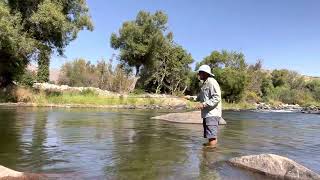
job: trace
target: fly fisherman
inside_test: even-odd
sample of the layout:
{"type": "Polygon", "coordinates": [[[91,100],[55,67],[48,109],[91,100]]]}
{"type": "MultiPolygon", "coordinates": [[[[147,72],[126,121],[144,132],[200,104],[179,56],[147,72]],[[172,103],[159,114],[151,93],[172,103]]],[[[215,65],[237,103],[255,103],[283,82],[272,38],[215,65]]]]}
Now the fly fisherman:
{"type": "Polygon", "coordinates": [[[220,87],[218,83],[214,78],[214,74],[211,73],[211,68],[207,65],[201,65],[198,71],[199,78],[203,81],[200,92],[197,97],[197,101],[200,102],[196,104],[196,108],[201,110],[201,117],[203,120],[204,138],[208,138],[208,143],[203,144],[206,146],[213,147],[217,146],[217,137],[219,120],[222,115],[222,111],[221,92],[220,87]]]}

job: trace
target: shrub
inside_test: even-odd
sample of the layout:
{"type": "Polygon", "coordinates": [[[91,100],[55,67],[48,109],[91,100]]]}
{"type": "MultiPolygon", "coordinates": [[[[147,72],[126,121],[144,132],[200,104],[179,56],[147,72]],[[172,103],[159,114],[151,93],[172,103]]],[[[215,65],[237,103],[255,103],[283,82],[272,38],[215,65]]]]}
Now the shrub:
{"type": "Polygon", "coordinates": [[[83,90],[79,93],[80,95],[89,96],[98,96],[98,93],[95,91],[91,89],[86,89],[84,90],[83,90]]]}
{"type": "Polygon", "coordinates": [[[36,73],[34,71],[26,70],[25,70],[24,74],[19,78],[18,83],[25,86],[32,87],[32,86],[36,81],[36,73]]]}
{"type": "Polygon", "coordinates": [[[245,99],[246,102],[253,103],[257,103],[261,101],[262,100],[260,96],[259,96],[254,92],[248,91],[250,92],[246,92],[245,99]]]}
{"type": "Polygon", "coordinates": [[[19,102],[30,102],[32,100],[33,94],[32,90],[28,89],[29,88],[17,87],[15,91],[16,101],[19,102]]]}

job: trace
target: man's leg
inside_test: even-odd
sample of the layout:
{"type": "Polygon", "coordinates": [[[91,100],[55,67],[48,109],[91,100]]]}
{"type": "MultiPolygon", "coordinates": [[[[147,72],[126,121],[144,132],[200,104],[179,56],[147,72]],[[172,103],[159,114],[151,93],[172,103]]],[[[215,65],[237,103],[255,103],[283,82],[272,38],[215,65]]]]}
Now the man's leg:
{"type": "Polygon", "coordinates": [[[218,125],[218,117],[208,117],[204,119],[204,126],[205,134],[205,138],[208,138],[208,143],[205,145],[210,146],[216,147],[215,146],[217,145],[217,141],[218,125]]]}

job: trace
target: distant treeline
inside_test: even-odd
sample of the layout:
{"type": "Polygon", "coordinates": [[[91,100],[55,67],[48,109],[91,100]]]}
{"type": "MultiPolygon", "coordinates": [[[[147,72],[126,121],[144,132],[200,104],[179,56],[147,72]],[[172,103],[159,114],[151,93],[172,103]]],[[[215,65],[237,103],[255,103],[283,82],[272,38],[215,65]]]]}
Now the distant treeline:
{"type": "MultiPolygon", "coordinates": [[[[320,100],[320,79],[307,77],[299,74],[297,72],[284,69],[279,70],[267,71],[262,68],[262,61],[258,61],[252,65],[247,64],[242,53],[223,51],[214,51],[207,57],[197,65],[196,69],[202,64],[207,64],[211,66],[216,79],[220,83],[224,100],[229,103],[246,102],[254,103],[255,102],[284,103],[305,105],[318,104],[320,100]]],[[[77,59],[62,66],[60,70],[61,72],[58,80],[58,84],[65,84],[71,86],[90,86],[116,92],[127,92],[131,90],[135,83],[135,79],[134,74],[126,70],[119,64],[114,67],[110,61],[101,60],[95,65],[83,59],[77,59]]],[[[162,88],[157,92],[158,83],[150,83],[144,78],[139,78],[134,92],[168,93],[172,93],[178,95],[187,94],[192,95],[196,95],[200,87],[196,71],[189,70],[186,74],[176,78],[185,79],[184,83],[185,88],[174,91],[168,88],[162,88]]],[[[34,81],[35,75],[24,76],[24,82],[34,81]]],[[[150,71],[150,73],[158,73],[156,72],[150,71]]],[[[166,79],[167,82],[172,81],[166,79]]]]}

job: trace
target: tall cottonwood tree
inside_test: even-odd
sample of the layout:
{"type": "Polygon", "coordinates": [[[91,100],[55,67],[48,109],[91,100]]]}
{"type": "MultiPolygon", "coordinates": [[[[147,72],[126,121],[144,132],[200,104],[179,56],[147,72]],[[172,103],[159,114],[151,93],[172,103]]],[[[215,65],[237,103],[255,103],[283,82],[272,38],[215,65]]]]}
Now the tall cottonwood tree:
{"type": "Polygon", "coordinates": [[[167,32],[167,25],[168,17],[164,12],[158,11],[153,14],[144,11],[140,11],[135,20],[124,22],[118,33],[113,33],[111,37],[111,46],[115,49],[119,49],[120,51],[119,59],[124,65],[135,68],[136,75],[141,77],[139,80],[138,85],[148,91],[159,93],[161,92],[172,93],[180,91],[184,92],[188,85],[188,74],[191,70],[189,66],[193,61],[191,55],[173,41],[173,32],[167,32]]]}
{"type": "MultiPolygon", "coordinates": [[[[49,68],[50,56],[55,50],[59,55],[63,55],[64,48],[73,40],[76,38],[79,31],[84,29],[93,30],[93,25],[90,18],[88,8],[85,0],[6,0],[1,0],[1,9],[7,9],[7,19],[12,22],[12,26],[19,26],[19,33],[22,34],[31,39],[30,44],[32,41],[31,51],[25,54],[23,63],[19,63],[21,68],[23,69],[32,57],[37,60],[39,65],[38,76],[38,81],[48,81],[49,73],[49,68]]],[[[10,59],[14,52],[5,51],[2,47],[0,56],[4,56],[5,53],[9,53],[9,64],[17,64],[17,62],[22,60],[10,59]]],[[[2,69],[2,74],[11,71],[11,66],[7,66],[2,69]]],[[[7,77],[1,76],[1,79],[6,79],[2,81],[10,82],[14,77],[7,77]]],[[[19,44],[22,46],[30,47],[29,44],[19,44]]],[[[5,47],[8,42],[4,41],[5,42],[1,43],[5,47]]],[[[1,21],[5,20],[3,15],[1,21]]],[[[2,60],[0,65],[3,66],[2,60]]],[[[1,32],[5,30],[1,28],[1,32]]],[[[4,33],[0,33],[1,37],[4,33]]]]}

